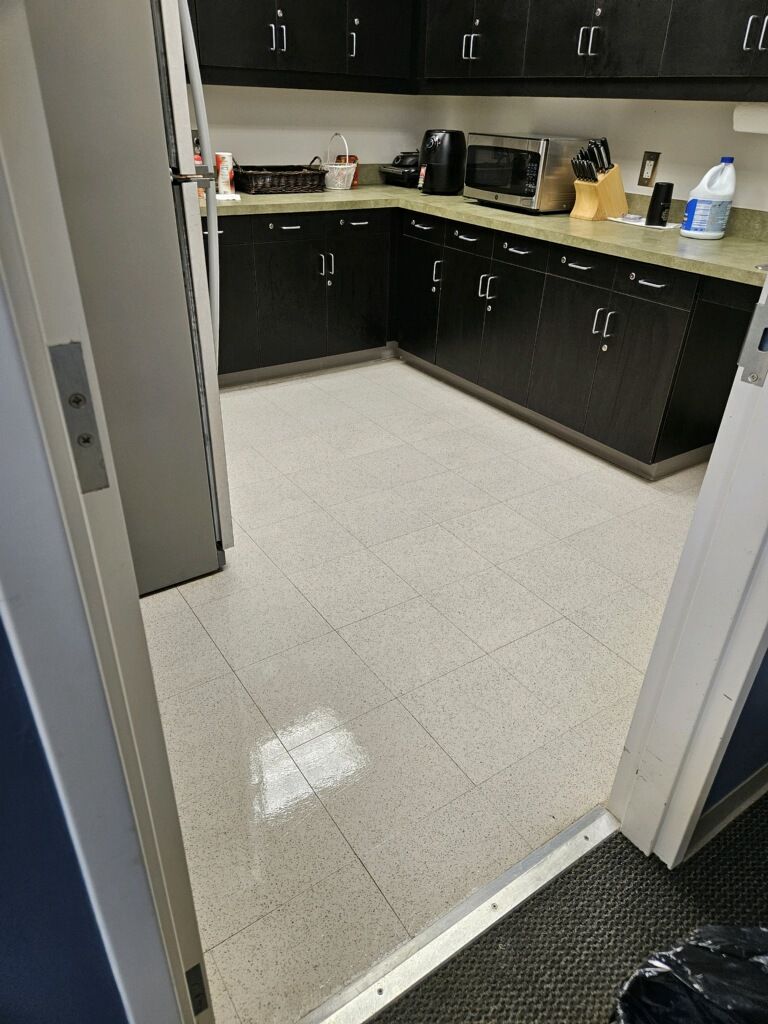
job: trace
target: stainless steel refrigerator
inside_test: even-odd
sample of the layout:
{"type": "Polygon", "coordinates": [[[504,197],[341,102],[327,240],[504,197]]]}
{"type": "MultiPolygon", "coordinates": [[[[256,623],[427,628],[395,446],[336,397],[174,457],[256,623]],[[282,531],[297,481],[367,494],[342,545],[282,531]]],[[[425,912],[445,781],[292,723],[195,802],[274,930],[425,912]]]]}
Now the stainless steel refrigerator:
{"type": "MultiPolygon", "coordinates": [[[[194,161],[184,48],[192,86],[199,82],[186,0],[130,0],[86,0],[52,7],[48,0],[29,0],[27,9],[57,173],[103,399],[139,589],[143,595],[217,570],[223,563],[225,550],[233,542],[217,376],[218,255],[213,181],[199,181],[201,169],[194,161]],[[206,187],[209,205],[208,236],[203,237],[197,188],[206,187]]],[[[212,162],[200,87],[188,92],[198,103],[194,118],[212,162]]]]}

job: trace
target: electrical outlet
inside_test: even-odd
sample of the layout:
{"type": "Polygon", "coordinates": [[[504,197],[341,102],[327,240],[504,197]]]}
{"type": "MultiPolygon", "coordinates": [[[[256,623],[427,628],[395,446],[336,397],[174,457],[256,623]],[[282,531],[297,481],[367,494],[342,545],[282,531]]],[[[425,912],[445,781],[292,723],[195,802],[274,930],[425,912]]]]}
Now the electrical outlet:
{"type": "Polygon", "coordinates": [[[653,186],[656,179],[661,153],[646,151],[643,157],[638,182],[638,186],[649,187],[653,186]]]}

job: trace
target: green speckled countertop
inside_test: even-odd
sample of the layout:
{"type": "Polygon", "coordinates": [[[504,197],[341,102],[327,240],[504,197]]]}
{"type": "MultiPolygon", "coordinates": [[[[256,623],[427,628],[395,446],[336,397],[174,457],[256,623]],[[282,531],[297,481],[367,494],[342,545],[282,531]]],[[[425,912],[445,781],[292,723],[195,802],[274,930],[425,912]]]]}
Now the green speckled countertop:
{"type": "Polygon", "coordinates": [[[424,196],[414,190],[382,185],[364,185],[354,190],[305,194],[253,196],[242,195],[240,202],[218,202],[219,215],[270,214],[330,211],[340,209],[400,208],[417,213],[433,215],[471,224],[653,264],[761,287],[765,284],[766,273],[756,269],[756,264],[768,262],[768,243],[734,233],[719,241],[698,241],[681,237],[678,230],[661,231],[609,222],[588,222],[575,220],[565,215],[531,216],[483,205],[463,197],[424,196]]]}

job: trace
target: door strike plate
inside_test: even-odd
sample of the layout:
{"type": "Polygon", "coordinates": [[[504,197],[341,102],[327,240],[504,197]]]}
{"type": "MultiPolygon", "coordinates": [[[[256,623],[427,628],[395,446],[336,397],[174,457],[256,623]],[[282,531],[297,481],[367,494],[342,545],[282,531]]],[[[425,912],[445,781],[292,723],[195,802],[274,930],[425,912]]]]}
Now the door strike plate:
{"type": "Polygon", "coordinates": [[[107,488],[109,484],[91,393],[80,341],[49,346],[50,358],[81,489],[83,494],[107,488]]]}
{"type": "Polygon", "coordinates": [[[739,365],[742,369],[741,381],[763,387],[768,375],[768,302],[768,286],[763,292],[760,302],[756,305],[755,310],[739,359],[739,365]]]}

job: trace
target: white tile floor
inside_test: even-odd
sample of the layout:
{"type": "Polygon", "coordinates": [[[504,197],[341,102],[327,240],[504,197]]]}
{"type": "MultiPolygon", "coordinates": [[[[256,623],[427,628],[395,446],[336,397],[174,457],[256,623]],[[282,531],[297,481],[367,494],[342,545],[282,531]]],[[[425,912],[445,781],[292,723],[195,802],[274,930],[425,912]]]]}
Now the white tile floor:
{"type": "Polygon", "coordinates": [[[143,607],[217,1017],[227,1024],[292,1024],[389,952],[606,797],[704,470],[699,467],[657,484],[647,484],[399,362],[387,361],[289,381],[228,391],[222,396],[237,541],[223,573],[147,599],[143,607]]]}

